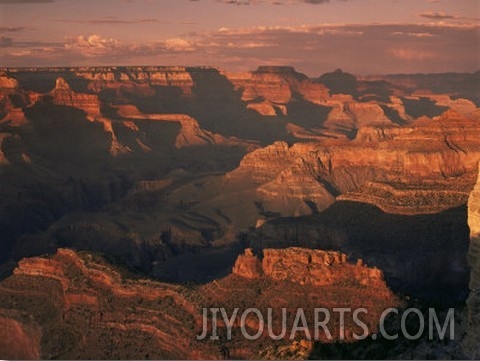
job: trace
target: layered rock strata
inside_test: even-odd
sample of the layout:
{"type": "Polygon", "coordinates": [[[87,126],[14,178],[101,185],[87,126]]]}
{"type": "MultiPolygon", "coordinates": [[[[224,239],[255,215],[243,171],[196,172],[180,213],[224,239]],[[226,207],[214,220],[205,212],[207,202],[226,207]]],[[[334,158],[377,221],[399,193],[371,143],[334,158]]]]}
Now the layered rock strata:
{"type": "Polygon", "coordinates": [[[468,255],[468,261],[471,268],[470,285],[469,283],[470,293],[467,301],[468,311],[468,333],[465,342],[465,352],[473,359],[478,359],[480,356],[480,172],[479,177],[474,189],[470,196],[468,204],[468,221],[470,229],[470,245],[468,255]]]}
{"type": "Polygon", "coordinates": [[[234,274],[250,279],[264,277],[277,281],[288,281],[302,285],[321,286],[356,282],[360,285],[376,288],[384,282],[382,272],[375,268],[368,268],[360,259],[354,264],[347,263],[347,255],[339,252],[316,250],[311,250],[300,248],[289,248],[287,249],[265,249],[261,260],[254,255],[251,249],[246,249],[244,254],[239,256],[233,269],[234,274]]]}
{"type": "MultiPolygon", "coordinates": [[[[247,278],[234,274],[198,287],[172,285],[145,279],[121,266],[114,266],[99,255],[78,252],[60,248],[54,256],[23,259],[10,277],[0,282],[0,354],[1,358],[42,359],[60,358],[65,359],[138,359],[143,358],[166,359],[216,359],[225,355],[226,348],[232,358],[256,358],[265,348],[275,345],[265,330],[257,342],[246,340],[240,334],[240,322],[234,322],[232,340],[197,340],[196,335],[200,335],[203,327],[203,308],[224,307],[229,314],[236,307],[242,312],[250,306],[262,310],[273,308],[277,317],[282,306],[292,311],[287,321],[291,324],[297,308],[302,308],[309,318],[315,307],[321,306],[330,309],[342,305],[353,308],[368,307],[369,312],[363,321],[369,326],[369,332],[376,332],[379,317],[385,308],[401,305],[387,287],[379,271],[370,269],[370,278],[377,282],[366,287],[357,279],[350,279],[354,266],[343,263],[342,255],[327,252],[296,249],[282,251],[265,250],[266,259],[274,262],[263,267],[266,273],[283,270],[287,278],[247,278]],[[297,261],[311,257],[336,269],[336,274],[344,273],[344,283],[300,284],[296,278],[299,271],[297,261]]],[[[247,317],[244,323],[252,335],[260,326],[255,317],[247,317]]],[[[337,317],[333,315],[329,325],[334,341],[339,339],[337,317]]],[[[346,321],[345,338],[353,342],[354,322],[346,321]]],[[[281,324],[279,317],[273,319],[274,330],[278,335],[281,324]]],[[[225,323],[218,320],[219,334],[225,334],[225,323]]],[[[236,264],[245,264],[245,257],[254,257],[247,251],[236,264]]]]}

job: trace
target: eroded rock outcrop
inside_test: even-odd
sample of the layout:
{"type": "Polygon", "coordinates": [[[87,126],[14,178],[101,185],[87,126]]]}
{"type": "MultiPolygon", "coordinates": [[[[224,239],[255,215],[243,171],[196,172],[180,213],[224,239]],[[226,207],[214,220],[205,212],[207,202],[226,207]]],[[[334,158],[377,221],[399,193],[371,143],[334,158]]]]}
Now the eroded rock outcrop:
{"type": "Polygon", "coordinates": [[[21,89],[18,80],[1,71],[0,73],[0,124],[7,122],[13,126],[18,126],[26,124],[27,122],[26,118],[21,106],[30,103],[29,95],[21,89]],[[11,100],[15,98],[15,101],[11,100]]]}
{"type": "Polygon", "coordinates": [[[332,251],[314,250],[299,248],[289,248],[287,249],[265,249],[261,260],[253,254],[251,249],[246,249],[244,254],[239,256],[233,269],[234,274],[247,278],[256,278],[265,277],[277,281],[288,281],[302,285],[321,286],[356,282],[360,285],[371,287],[384,287],[383,273],[379,269],[370,268],[363,264],[362,260],[358,260],[355,264],[348,263],[346,254],[332,251]]]}
{"type": "MultiPolygon", "coordinates": [[[[60,249],[55,256],[48,258],[32,258],[22,260],[14,271],[14,275],[2,283],[0,294],[2,306],[19,312],[30,317],[23,327],[27,329],[34,327],[37,331],[37,338],[25,337],[32,343],[41,341],[41,345],[37,345],[35,358],[65,357],[74,359],[79,357],[110,358],[138,357],[173,358],[189,358],[188,344],[195,339],[191,334],[190,325],[195,322],[194,305],[183,296],[179,287],[142,280],[125,279],[121,270],[115,270],[98,258],[86,254],[82,255],[67,249],[60,249]]],[[[200,343],[196,349],[199,355],[212,358],[214,354],[208,352],[200,343]]],[[[18,316],[12,314],[5,322],[15,323],[19,322],[18,316]]],[[[9,353],[1,347],[0,352],[3,358],[9,353]]]]}
{"type": "Polygon", "coordinates": [[[291,147],[285,142],[276,142],[269,146],[250,153],[242,159],[239,167],[224,177],[228,182],[248,179],[248,183],[253,182],[259,201],[265,209],[281,212],[285,215],[296,215],[308,214],[312,212],[312,207],[322,211],[334,201],[334,197],[324,185],[316,179],[316,175],[307,159],[308,155],[313,149],[313,144],[297,144],[291,147]]]}
{"type": "Polygon", "coordinates": [[[243,254],[239,255],[233,268],[233,274],[239,275],[239,276],[247,278],[252,279],[260,278],[263,274],[262,262],[259,258],[254,255],[252,249],[246,249],[243,254]]]}
{"type": "Polygon", "coordinates": [[[61,77],[57,78],[55,87],[50,94],[52,97],[54,104],[59,105],[82,109],[86,112],[87,119],[93,122],[101,123],[105,132],[111,136],[110,153],[113,157],[131,152],[131,149],[121,144],[118,139],[114,131],[112,124],[112,120],[102,116],[101,109],[101,104],[96,94],[76,93],[78,92],[73,91],[67,81],[61,77]]]}
{"type": "Polygon", "coordinates": [[[72,90],[70,86],[67,81],[63,77],[57,78],[55,88],[52,90],[51,95],[55,104],[79,108],[83,110],[93,119],[100,116],[100,103],[97,95],[93,94],[78,93],[72,90]]]}
{"type": "MultiPolygon", "coordinates": [[[[170,359],[216,359],[221,356],[218,350],[227,348],[232,358],[253,358],[274,342],[268,335],[266,329],[257,341],[246,340],[240,333],[240,313],[234,327],[232,341],[197,340],[196,335],[200,335],[203,327],[203,308],[216,306],[225,308],[230,313],[236,306],[242,314],[246,307],[255,307],[261,310],[273,308],[273,327],[277,335],[281,329],[280,307],[292,309],[287,321],[290,325],[298,308],[302,308],[310,316],[319,304],[328,309],[339,306],[339,294],[344,307],[368,307],[369,313],[363,320],[369,326],[369,332],[376,332],[378,318],[385,308],[397,306],[401,304],[387,288],[380,275],[375,287],[361,287],[355,280],[341,284],[299,284],[296,279],[254,278],[247,279],[234,274],[195,288],[142,279],[125,267],[111,265],[103,256],[60,248],[54,256],[24,259],[20,262],[13,275],[0,283],[0,322],[1,328],[0,356],[15,358],[60,358],[132,359],[147,358],[170,359]]],[[[296,277],[296,262],[312,251],[295,249],[284,251],[270,251],[267,257],[275,263],[263,267],[267,273],[272,268],[278,268],[279,260],[283,260],[282,268],[289,276],[296,277]]],[[[337,316],[332,315],[330,330],[335,341],[339,338],[337,316]]],[[[249,330],[256,331],[260,326],[255,317],[247,317],[245,322],[249,330]]],[[[355,325],[348,320],[345,326],[345,339],[351,340],[355,325]]],[[[346,267],[341,258],[335,260],[333,253],[330,267],[346,267]]],[[[218,320],[219,334],[225,333],[225,323],[218,320]]],[[[318,255],[325,263],[325,254],[315,250],[311,255],[318,255]]],[[[247,252],[245,257],[254,257],[247,252]]],[[[325,336],[320,339],[330,342],[325,336]]],[[[312,320],[310,328],[315,327],[312,320]]]]}
{"type": "Polygon", "coordinates": [[[18,81],[14,78],[9,76],[6,73],[2,72],[0,74],[0,89],[3,93],[4,92],[8,90],[15,89],[19,87],[18,81]]]}
{"type": "Polygon", "coordinates": [[[248,108],[255,110],[260,114],[269,116],[282,115],[288,115],[287,104],[298,95],[309,101],[316,103],[324,103],[329,96],[328,90],[323,84],[312,82],[304,75],[297,72],[294,68],[290,67],[260,66],[257,71],[245,73],[225,73],[225,75],[232,83],[237,91],[242,91],[242,100],[248,103],[248,108]]]}
{"type": "Polygon", "coordinates": [[[188,68],[179,66],[163,67],[149,66],[151,67],[111,67],[76,69],[75,73],[79,77],[89,80],[91,82],[89,86],[91,90],[99,91],[111,88],[115,89],[133,84],[144,84],[154,86],[176,88],[181,89],[184,96],[191,96],[194,85],[191,75],[188,68]]]}
{"type": "Polygon", "coordinates": [[[324,140],[320,142],[297,143],[291,146],[284,142],[276,142],[270,146],[252,152],[246,155],[236,170],[226,175],[227,180],[242,177],[251,179],[256,184],[259,197],[272,212],[282,209],[279,205],[296,204],[297,214],[308,214],[309,208],[301,202],[312,202],[318,211],[325,209],[336,199],[356,201],[373,204],[388,212],[407,214],[433,213],[465,204],[468,197],[467,189],[474,181],[473,177],[480,154],[480,142],[476,135],[480,130],[480,125],[475,118],[466,118],[451,110],[435,120],[429,119],[418,120],[416,126],[362,127],[353,141],[335,140],[324,140]]]}
{"type": "MultiPolygon", "coordinates": [[[[175,145],[178,148],[205,145],[213,145],[225,143],[229,143],[227,139],[221,135],[212,133],[201,128],[195,119],[185,114],[143,114],[135,106],[120,106],[117,114],[128,121],[141,120],[161,121],[168,122],[178,122],[181,126],[181,130],[176,138],[175,145]]],[[[238,143],[239,145],[240,142],[232,140],[232,144],[238,143]]]]}
{"type": "Polygon", "coordinates": [[[470,245],[468,255],[468,261],[471,268],[470,283],[469,282],[470,294],[467,301],[468,311],[468,333],[464,344],[466,353],[473,359],[478,359],[480,356],[480,172],[479,177],[474,189],[470,196],[468,204],[468,221],[470,229],[470,245]]]}

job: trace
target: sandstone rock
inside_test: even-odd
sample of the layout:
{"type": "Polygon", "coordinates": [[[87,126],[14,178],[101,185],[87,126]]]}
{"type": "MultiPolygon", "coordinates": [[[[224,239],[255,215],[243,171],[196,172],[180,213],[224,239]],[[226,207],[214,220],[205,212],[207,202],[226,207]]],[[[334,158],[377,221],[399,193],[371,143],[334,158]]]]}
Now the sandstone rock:
{"type": "Polygon", "coordinates": [[[294,68],[289,67],[260,66],[257,71],[249,73],[223,73],[232,83],[236,90],[242,90],[242,100],[249,102],[249,107],[265,115],[274,115],[275,109],[286,116],[287,113],[285,105],[291,101],[294,93],[298,93],[305,99],[314,103],[322,104],[329,97],[328,90],[323,84],[310,81],[306,76],[300,73],[296,72],[294,68]],[[255,102],[259,99],[267,101],[265,102],[255,102]]]}
{"type": "Polygon", "coordinates": [[[369,126],[361,127],[354,141],[335,139],[319,142],[297,143],[290,147],[284,142],[276,142],[271,145],[248,154],[241,160],[239,168],[226,175],[226,179],[242,177],[254,181],[261,202],[272,212],[288,210],[284,215],[298,215],[311,213],[305,202],[315,204],[319,212],[329,206],[335,199],[354,200],[373,204],[388,212],[407,214],[433,213],[464,204],[468,196],[467,189],[472,182],[472,175],[480,158],[480,143],[472,129],[480,130],[480,125],[472,118],[450,112],[435,120],[419,121],[418,126],[369,126]]]}
{"type": "Polygon", "coordinates": [[[236,261],[233,269],[233,273],[242,277],[247,278],[253,278],[251,279],[259,278],[262,274],[262,266],[260,260],[254,256],[251,249],[246,249],[244,254],[239,256],[236,261]]]}
{"type": "Polygon", "coordinates": [[[0,92],[7,90],[15,89],[19,87],[19,83],[18,82],[16,79],[9,76],[5,73],[0,73],[0,92]]]}
{"type": "Polygon", "coordinates": [[[149,67],[110,67],[77,69],[76,75],[91,81],[89,88],[98,92],[108,88],[118,88],[130,83],[137,83],[151,86],[172,87],[180,88],[184,96],[191,96],[194,84],[191,75],[187,68],[175,66],[169,67],[158,67],[153,66],[149,67]]]}
{"type": "Polygon", "coordinates": [[[25,323],[21,321],[11,318],[13,315],[6,310],[0,309],[0,350],[2,357],[6,359],[13,359],[36,360],[41,358],[41,348],[40,344],[41,332],[38,326],[25,323]]]}
{"type": "Polygon", "coordinates": [[[100,108],[101,106],[97,95],[93,94],[84,94],[73,91],[67,81],[63,77],[57,78],[55,87],[51,93],[54,104],[79,108],[85,111],[89,120],[103,124],[104,131],[111,135],[110,154],[114,157],[125,154],[130,153],[132,149],[130,149],[119,142],[112,125],[112,121],[102,116],[100,108]]]}
{"type": "Polygon", "coordinates": [[[468,204],[468,221],[470,229],[470,245],[468,255],[468,261],[471,268],[471,273],[469,286],[470,290],[470,294],[467,301],[468,311],[468,331],[466,339],[464,343],[464,348],[467,355],[473,359],[478,359],[480,356],[480,172],[479,177],[474,189],[470,196],[468,204]]]}
{"type": "Polygon", "coordinates": [[[244,89],[242,95],[242,100],[249,102],[258,99],[264,99],[273,103],[284,104],[288,103],[292,96],[292,92],[288,83],[282,76],[281,74],[263,73],[259,74],[255,73],[244,73],[240,74],[231,74],[233,75],[226,74],[237,89],[244,89]]]}
{"type": "Polygon", "coordinates": [[[247,171],[251,173],[252,180],[260,184],[273,178],[272,175],[277,175],[283,170],[285,165],[291,162],[294,157],[290,152],[287,142],[275,142],[271,145],[257,150],[246,155],[242,160],[239,167],[235,172],[240,172],[247,171]]]}
{"type": "MultiPolygon", "coordinates": [[[[24,112],[23,109],[7,105],[6,109],[7,113],[7,114],[0,122],[0,123],[7,122],[12,126],[18,127],[24,125],[28,123],[28,120],[27,120],[24,112]]],[[[8,105],[8,100],[7,103],[8,105]]]]}
{"type": "Polygon", "coordinates": [[[264,101],[266,102],[251,103],[247,105],[247,109],[250,109],[255,111],[259,114],[265,116],[276,116],[280,114],[283,115],[287,115],[287,109],[285,105],[274,105],[269,102],[264,101]]]}
{"type": "Polygon", "coordinates": [[[351,282],[370,287],[382,287],[385,283],[382,272],[378,269],[365,267],[360,260],[354,265],[347,262],[347,256],[339,252],[306,249],[300,248],[289,248],[285,249],[264,249],[262,261],[252,253],[251,249],[246,249],[244,254],[238,257],[233,270],[233,274],[250,279],[260,278],[264,277],[278,282],[285,281],[302,285],[321,286],[350,283],[351,282]]]}
{"type": "Polygon", "coordinates": [[[177,148],[181,148],[205,145],[230,144],[243,144],[240,141],[226,138],[222,136],[205,130],[200,127],[197,120],[185,114],[142,114],[134,105],[118,106],[118,114],[129,122],[129,127],[134,131],[136,126],[132,121],[135,120],[148,120],[155,121],[176,122],[181,125],[181,130],[176,138],[175,145],[177,148]]]}
{"type": "MultiPolygon", "coordinates": [[[[385,308],[398,306],[399,302],[381,281],[375,288],[334,284],[325,284],[326,289],[320,290],[314,287],[305,287],[288,278],[283,282],[265,276],[260,282],[257,275],[261,271],[261,263],[249,249],[237,260],[236,271],[244,275],[249,267],[258,273],[246,273],[257,278],[245,278],[236,274],[193,288],[143,279],[124,267],[115,267],[99,255],[60,248],[54,256],[22,259],[13,275],[0,283],[0,336],[0,355],[25,359],[43,359],[60,357],[71,359],[87,358],[104,359],[138,359],[145,356],[166,359],[217,359],[219,344],[196,340],[196,335],[200,335],[203,322],[202,309],[211,305],[223,307],[239,307],[243,313],[245,307],[274,308],[274,317],[280,307],[309,310],[313,305],[331,308],[338,306],[338,294],[342,294],[342,302],[354,308],[369,306],[368,323],[372,322],[371,332],[376,332],[374,322],[385,308]]],[[[295,276],[309,266],[309,255],[313,258],[311,264],[328,260],[333,277],[348,265],[335,263],[332,259],[341,257],[327,257],[328,252],[293,249],[278,252],[272,250],[267,257],[285,260],[287,276],[295,276]],[[301,262],[298,269],[292,268],[297,260],[301,262]]],[[[258,342],[236,338],[228,344],[232,358],[252,358],[274,342],[265,333],[258,342]]],[[[252,331],[259,328],[258,318],[250,317],[245,322],[252,331]]],[[[279,318],[273,318],[275,333],[278,334],[279,318]]],[[[234,336],[239,332],[239,316],[234,325],[234,336]]],[[[369,278],[366,269],[361,269],[362,280],[369,278]]],[[[219,320],[219,332],[224,332],[224,323],[219,320]]],[[[350,325],[346,325],[347,333],[351,334],[350,325]]],[[[346,270],[345,277],[352,273],[346,270]]]]}
{"type": "Polygon", "coordinates": [[[360,103],[353,101],[350,97],[342,95],[336,95],[331,100],[326,102],[325,105],[333,107],[332,108],[324,125],[333,129],[338,129],[346,126],[355,129],[365,126],[375,125],[376,126],[391,126],[392,122],[386,115],[383,109],[377,104],[372,102],[368,103],[360,103]]]}
{"type": "Polygon", "coordinates": [[[61,77],[57,77],[55,88],[51,92],[53,99],[54,104],[69,106],[79,108],[85,111],[92,119],[101,115],[100,108],[100,103],[97,95],[91,94],[78,93],[72,90],[70,86],[66,80],[61,77]]]}
{"type": "Polygon", "coordinates": [[[0,73],[0,123],[8,122],[12,126],[20,126],[27,123],[22,107],[28,105],[30,102],[30,98],[26,91],[21,89],[17,80],[5,73],[0,73]],[[15,104],[12,100],[12,97],[16,99],[15,104]]]}
{"type": "MultiPolygon", "coordinates": [[[[82,256],[68,249],[59,249],[56,255],[50,258],[31,258],[22,260],[0,296],[3,300],[5,295],[18,287],[18,280],[25,280],[27,286],[21,292],[18,305],[31,297],[46,297],[47,301],[22,310],[31,316],[27,324],[18,326],[19,317],[11,313],[5,320],[0,317],[0,324],[8,326],[5,330],[13,331],[14,324],[17,330],[15,345],[24,342],[26,348],[19,355],[23,357],[46,358],[55,356],[57,352],[69,352],[71,357],[76,354],[103,355],[103,359],[108,355],[110,342],[103,339],[105,335],[123,340],[117,346],[127,341],[139,345],[147,340],[144,350],[140,351],[133,347],[124,351],[132,355],[142,352],[173,357],[188,356],[188,343],[192,338],[188,329],[188,319],[194,311],[193,306],[179,291],[178,287],[138,280],[125,280],[119,272],[89,255],[82,256]],[[30,334],[21,337],[22,328],[28,330],[34,326],[32,319],[37,319],[40,324],[35,337],[30,334]],[[48,310],[47,319],[38,318],[38,314],[48,310]],[[83,328],[86,330],[83,337],[77,338],[77,332],[83,328]],[[37,283],[45,287],[35,290],[33,285],[37,283]],[[48,322],[58,325],[49,330],[48,322]],[[47,332],[52,343],[44,339],[47,332]],[[165,309],[160,308],[151,305],[162,304],[165,309]],[[69,327],[65,322],[72,322],[69,327]]],[[[0,341],[0,354],[7,355],[6,350],[0,341]]],[[[197,351],[206,350],[200,346],[197,351]]]]}

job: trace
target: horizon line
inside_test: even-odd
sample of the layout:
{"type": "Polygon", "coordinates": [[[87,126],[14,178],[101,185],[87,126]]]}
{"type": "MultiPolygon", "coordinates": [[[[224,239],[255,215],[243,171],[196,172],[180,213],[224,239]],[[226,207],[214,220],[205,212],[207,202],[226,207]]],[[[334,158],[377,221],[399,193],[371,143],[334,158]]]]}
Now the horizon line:
{"type": "Polygon", "coordinates": [[[390,76],[413,75],[429,75],[452,74],[466,74],[473,75],[480,72],[480,67],[474,71],[444,71],[436,72],[382,73],[371,73],[364,75],[360,75],[338,68],[324,72],[321,75],[312,77],[298,70],[292,65],[260,65],[255,69],[240,71],[232,71],[226,70],[219,66],[209,65],[197,65],[193,66],[189,65],[133,65],[81,65],[73,66],[63,65],[61,66],[0,66],[0,72],[35,71],[59,71],[88,69],[92,69],[96,68],[101,69],[112,69],[123,68],[127,69],[138,68],[167,69],[189,70],[190,69],[215,70],[220,72],[233,74],[240,73],[251,73],[258,72],[261,68],[278,69],[282,69],[286,70],[289,68],[297,73],[305,75],[309,78],[315,78],[325,74],[333,73],[339,71],[343,73],[351,74],[357,77],[366,78],[376,76],[390,76]]]}

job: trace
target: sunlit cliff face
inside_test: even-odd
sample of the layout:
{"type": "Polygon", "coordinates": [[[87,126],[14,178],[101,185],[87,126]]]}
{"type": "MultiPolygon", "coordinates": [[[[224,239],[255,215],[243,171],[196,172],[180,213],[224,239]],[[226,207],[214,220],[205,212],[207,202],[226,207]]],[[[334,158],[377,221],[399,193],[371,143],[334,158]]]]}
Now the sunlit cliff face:
{"type": "Polygon", "coordinates": [[[471,268],[470,283],[469,282],[470,294],[467,303],[469,312],[468,313],[468,320],[469,324],[468,335],[465,344],[466,351],[469,357],[476,358],[480,355],[479,340],[479,324],[477,320],[478,318],[478,306],[480,301],[479,294],[479,285],[480,279],[479,275],[480,269],[480,264],[478,255],[478,251],[480,236],[480,210],[479,206],[480,184],[480,175],[479,180],[470,196],[468,206],[469,208],[468,221],[470,229],[470,246],[468,256],[469,264],[471,268]]]}
{"type": "MultiPolygon", "coordinates": [[[[283,251],[265,250],[265,277],[246,278],[239,272],[193,289],[187,287],[131,278],[125,269],[116,268],[100,257],[61,249],[51,258],[34,258],[22,260],[12,276],[3,281],[0,296],[4,306],[9,308],[10,312],[2,311],[1,321],[7,340],[15,340],[8,346],[0,342],[0,352],[6,356],[28,358],[50,358],[62,355],[73,359],[88,356],[99,358],[131,358],[141,356],[172,358],[212,358],[218,356],[219,342],[195,341],[202,327],[202,308],[214,303],[229,308],[250,304],[260,308],[273,307],[276,315],[281,315],[277,297],[288,287],[290,295],[282,296],[288,303],[282,306],[293,309],[301,307],[308,311],[316,302],[327,308],[333,308],[341,291],[343,304],[352,307],[359,307],[359,298],[368,298],[371,312],[366,321],[373,323],[371,332],[375,332],[374,321],[386,307],[400,305],[383,280],[381,271],[364,266],[342,263],[340,254],[324,254],[331,262],[317,263],[317,272],[321,268],[349,285],[346,290],[325,278],[323,284],[300,284],[294,278],[298,259],[304,259],[310,253],[316,262],[321,253],[307,250],[293,249],[283,251]],[[287,274],[285,278],[271,280],[272,276],[281,270],[287,274]],[[22,318],[21,314],[26,312],[32,317],[22,318]],[[46,301],[41,303],[34,302],[40,298],[46,301]],[[15,291],[23,284],[22,292],[15,291]],[[269,270],[275,270],[271,276],[269,270]],[[295,296],[301,293],[303,298],[295,296]]],[[[229,343],[231,356],[253,358],[272,342],[266,335],[257,342],[248,342],[236,336],[235,343],[229,343]]],[[[252,316],[247,323],[254,330],[259,328],[258,324],[252,316]]],[[[276,334],[282,325],[276,317],[274,325],[276,334]]],[[[351,338],[353,326],[348,326],[346,333],[351,338]]],[[[240,256],[237,265],[244,264],[244,256],[240,256]]]]}

